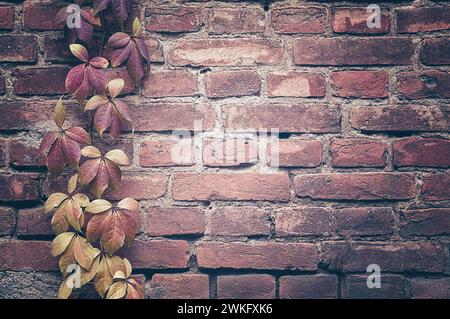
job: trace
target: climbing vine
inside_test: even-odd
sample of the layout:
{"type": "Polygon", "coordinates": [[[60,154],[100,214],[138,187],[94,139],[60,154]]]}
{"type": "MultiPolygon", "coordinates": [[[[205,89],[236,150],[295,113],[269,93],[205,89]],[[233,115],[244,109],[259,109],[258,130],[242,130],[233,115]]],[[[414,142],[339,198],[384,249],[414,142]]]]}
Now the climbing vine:
{"type": "Polygon", "coordinates": [[[106,132],[115,140],[128,124],[134,129],[135,121],[134,115],[124,100],[120,98],[125,84],[124,80],[120,78],[108,81],[107,68],[124,66],[137,87],[148,69],[149,54],[142,38],[141,22],[135,17],[130,32],[126,32],[125,26],[130,18],[130,4],[128,0],[97,0],[91,1],[77,0],[72,4],[59,10],[55,19],[56,24],[64,27],[65,37],[70,50],[80,63],[70,70],[65,81],[66,90],[90,115],[89,131],[79,127],[68,127],[65,120],[66,112],[62,97],[56,104],[54,115],[55,130],[45,134],[39,150],[39,156],[44,157],[49,173],[50,183],[55,183],[57,177],[67,170],[72,170],[66,192],[56,192],[49,195],[44,206],[45,212],[52,213],[51,226],[56,236],[52,244],[51,255],[60,257],[58,265],[63,277],[57,298],[69,298],[75,290],[89,283],[93,283],[98,294],[106,299],[135,299],[144,297],[143,284],[132,273],[132,266],[126,258],[118,257],[117,252],[125,245],[130,246],[134,240],[139,220],[139,204],[135,199],[125,198],[113,204],[102,198],[106,189],[119,190],[121,182],[121,166],[130,164],[127,155],[120,148],[103,153],[92,144],[94,133],[102,140],[106,132]],[[111,34],[108,30],[114,30],[114,23],[122,31],[111,34]],[[100,34],[101,42],[96,39],[100,34]]]}

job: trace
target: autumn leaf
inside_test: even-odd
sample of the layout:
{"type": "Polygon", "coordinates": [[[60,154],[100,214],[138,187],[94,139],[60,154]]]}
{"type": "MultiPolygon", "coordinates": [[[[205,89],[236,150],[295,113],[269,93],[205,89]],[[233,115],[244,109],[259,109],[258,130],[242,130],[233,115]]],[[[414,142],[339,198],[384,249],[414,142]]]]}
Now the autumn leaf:
{"type": "Polygon", "coordinates": [[[85,47],[79,44],[71,44],[70,47],[72,54],[84,63],[78,65],[71,69],[67,75],[66,79],[65,86],[69,94],[73,95],[81,104],[92,92],[96,92],[98,94],[104,94],[107,86],[108,81],[104,69],[108,67],[109,63],[104,57],[96,57],[89,59],[88,52],[85,47]]]}
{"type": "Polygon", "coordinates": [[[129,276],[132,270],[131,265],[126,258],[121,258],[117,256],[110,256],[107,254],[101,253],[96,259],[98,266],[94,281],[95,287],[100,296],[104,297],[113,283],[115,278],[119,274],[123,274],[123,277],[129,276]]]}
{"type": "Polygon", "coordinates": [[[55,123],[56,123],[59,131],[48,132],[44,137],[38,151],[38,157],[44,156],[46,160],[46,165],[52,177],[56,177],[61,174],[66,166],[68,165],[77,170],[81,156],[80,144],[90,144],[91,142],[89,134],[82,127],[73,127],[66,129],[63,128],[65,117],[65,110],[61,100],[57,104],[54,116],[55,123]]]}
{"type": "Polygon", "coordinates": [[[130,1],[128,0],[95,0],[94,2],[95,14],[96,14],[105,10],[110,7],[114,15],[119,21],[121,25],[121,26],[123,30],[123,25],[129,14],[130,10],[130,1]]]}
{"type": "Polygon", "coordinates": [[[145,72],[144,64],[149,62],[149,55],[147,47],[144,41],[141,37],[142,33],[142,27],[138,18],[136,18],[133,23],[133,30],[131,36],[123,32],[119,32],[112,35],[109,39],[107,46],[113,50],[111,61],[112,68],[125,64],[128,72],[130,76],[137,85],[144,76],[145,72]]]}
{"type": "Polygon", "coordinates": [[[101,22],[99,17],[95,16],[94,9],[88,7],[84,7],[77,11],[67,6],[60,9],[57,13],[55,19],[55,27],[64,27],[66,37],[69,43],[75,43],[80,41],[89,46],[92,42],[94,33],[94,26],[101,26],[101,22]]]}
{"type": "Polygon", "coordinates": [[[124,121],[130,123],[134,126],[134,116],[125,102],[115,98],[122,92],[124,85],[124,79],[116,79],[108,82],[108,95],[96,95],[89,99],[85,107],[85,111],[95,110],[94,119],[94,125],[101,138],[108,128],[111,135],[115,138],[117,138],[119,134],[124,121]]]}
{"type": "Polygon", "coordinates": [[[115,191],[120,190],[121,176],[120,166],[129,165],[129,160],[127,156],[123,151],[118,149],[109,151],[104,155],[96,148],[92,146],[86,146],[81,152],[84,157],[90,158],[81,165],[79,172],[79,180],[81,185],[89,185],[92,193],[96,198],[100,198],[108,186],[115,191]]]}
{"type": "Polygon", "coordinates": [[[139,205],[137,201],[131,198],[125,198],[114,206],[103,200],[94,200],[86,208],[86,212],[90,213],[94,215],[90,220],[87,226],[87,239],[90,243],[100,239],[102,246],[107,253],[111,255],[113,254],[125,244],[131,245],[135,237],[138,221],[138,217],[139,205]]]}

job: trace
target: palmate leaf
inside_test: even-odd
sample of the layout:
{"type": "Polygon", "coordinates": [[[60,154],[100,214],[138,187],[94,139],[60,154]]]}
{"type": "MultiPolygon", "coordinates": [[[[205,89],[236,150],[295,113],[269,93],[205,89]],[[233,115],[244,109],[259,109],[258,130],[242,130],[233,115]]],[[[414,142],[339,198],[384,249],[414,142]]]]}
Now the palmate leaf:
{"type": "MultiPolygon", "coordinates": [[[[94,9],[89,7],[85,7],[81,8],[80,12],[75,13],[67,7],[62,7],[57,13],[55,19],[55,25],[58,27],[64,27],[66,37],[69,43],[81,42],[89,46],[92,42],[94,33],[94,26],[101,26],[101,22],[99,17],[95,15],[94,9]],[[79,23],[78,27],[74,22],[74,27],[69,28],[66,21],[74,21],[74,17],[79,23]]],[[[80,2],[76,4],[81,5],[80,2]]]]}
{"type": "Polygon", "coordinates": [[[72,54],[84,63],[76,66],[69,71],[66,78],[65,86],[69,94],[75,97],[79,102],[83,102],[92,92],[96,92],[98,94],[104,94],[107,86],[108,81],[104,69],[108,67],[109,63],[104,57],[95,57],[89,60],[88,52],[84,46],[77,44],[71,44],[70,47],[72,54]]]}
{"type": "Polygon", "coordinates": [[[127,104],[123,101],[115,98],[122,92],[124,85],[124,79],[116,79],[108,82],[108,89],[109,95],[96,95],[89,99],[85,107],[85,111],[95,110],[93,121],[98,134],[102,137],[104,132],[109,129],[110,134],[115,138],[117,138],[121,130],[124,121],[130,123],[134,126],[134,115],[130,110],[127,104]]]}
{"type": "Polygon", "coordinates": [[[95,287],[100,296],[104,297],[113,283],[116,276],[123,277],[131,274],[132,270],[131,265],[126,258],[123,259],[117,256],[110,256],[103,253],[96,258],[98,262],[98,267],[94,282],[95,283],[95,287]]]}
{"type": "Polygon", "coordinates": [[[127,155],[122,151],[117,149],[109,151],[103,157],[99,150],[92,146],[86,146],[81,152],[84,157],[90,158],[81,165],[79,172],[79,180],[81,185],[89,185],[91,193],[97,198],[100,198],[105,190],[109,187],[115,191],[120,190],[121,176],[121,171],[119,166],[128,165],[130,164],[127,155]]]}
{"type": "Polygon", "coordinates": [[[111,8],[111,10],[114,15],[119,21],[123,29],[123,26],[124,23],[128,17],[130,10],[130,1],[128,0],[95,0],[94,2],[95,14],[96,14],[105,10],[108,8],[111,8]]]}
{"type": "Polygon", "coordinates": [[[73,127],[66,129],[63,128],[65,117],[65,110],[61,100],[57,104],[54,116],[55,122],[58,127],[58,131],[48,132],[44,137],[39,148],[38,153],[39,157],[43,156],[46,160],[46,165],[52,177],[57,177],[63,172],[64,168],[68,165],[77,170],[81,156],[80,144],[90,144],[91,142],[89,134],[82,127],[73,127]]]}
{"type": "Polygon", "coordinates": [[[138,18],[136,18],[133,23],[133,30],[131,36],[123,32],[119,32],[112,35],[109,39],[107,46],[113,50],[111,61],[112,68],[125,64],[128,72],[133,81],[137,84],[141,81],[145,74],[145,66],[144,64],[149,62],[149,55],[147,47],[145,43],[141,37],[142,33],[142,29],[141,24],[138,18]]]}
{"type": "Polygon", "coordinates": [[[89,242],[100,240],[104,249],[109,255],[113,254],[125,244],[131,245],[135,237],[137,227],[139,219],[138,217],[139,205],[137,201],[131,198],[125,198],[114,206],[104,200],[95,200],[86,208],[86,212],[90,213],[95,215],[90,220],[87,226],[87,238],[89,242]]]}

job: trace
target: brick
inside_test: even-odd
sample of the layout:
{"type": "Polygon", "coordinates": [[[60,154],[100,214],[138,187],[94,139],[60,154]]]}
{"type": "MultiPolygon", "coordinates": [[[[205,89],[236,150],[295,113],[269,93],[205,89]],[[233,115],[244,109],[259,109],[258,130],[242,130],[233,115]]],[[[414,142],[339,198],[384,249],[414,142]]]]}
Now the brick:
{"type": "Polygon", "coordinates": [[[406,8],[401,8],[396,11],[397,29],[398,33],[426,32],[433,31],[446,30],[450,29],[450,9],[447,7],[438,7],[422,8],[408,7],[406,8]]]}
{"type": "Polygon", "coordinates": [[[239,7],[235,8],[229,7],[218,7],[216,8],[210,8],[208,16],[208,32],[212,34],[222,34],[245,33],[259,33],[264,32],[265,26],[265,14],[261,7],[239,7]]]}
{"type": "Polygon", "coordinates": [[[322,74],[302,72],[292,71],[287,72],[281,72],[269,73],[267,77],[268,93],[268,97],[324,97],[326,89],[324,77],[322,74]]]}
{"type": "Polygon", "coordinates": [[[202,18],[202,9],[197,7],[178,7],[174,8],[149,8],[145,10],[146,20],[146,30],[153,32],[179,33],[182,32],[194,32],[199,30],[203,23],[202,18]]]}
{"type": "Polygon", "coordinates": [[[12,6],[0,6],[0,29],[10,30],[14,28],[14,7],[12,6]]]}
{"type": "Polygon", "coordinates": [[[412,99],[439,98],[450,98],[450,73],[436,70],[431,71],[417,72],[403,72],[397,75],[397,87],[400,94],[404,97],[412,99]]]}
{"type": "Polygon", "coordinates": [[[24,173],[8,174],[2,173],[0,176],[0,201],[27,201],[38,200],[39,196],[39,181],[40,175],[35,173],[24,173]]]}
{"type": "Polygon", "coordinates": [[[166,192],[168,181],[168,177],[161,173],[147,174],[126,172],[128,173],[123,176],[120,190],[118,192],[114,192],[108,189],[105,193],[105,199],[118,200],[127,197],[132,197],[137,200],[141,200],[156,199],[162,197],[166,192]]]}
{"type": "Polygon", "coordinates": [[[294,62],[298,65],[318,65],[340,66],[377,65],[407,65],[411,63],[411,58],[414,50],[411,40],[400,38],[383,38],[361,39],[336,38],[316,39],[302,38],[294,40],[293,47],[294,62]]]}
{"type": "Polygon", "coordinates": [[[152,236],[190,235],[203,235],[205,228],[205,214],[203,210],[197,208],[185,207],[172,207],[168,208],[156,207],[150,207],[146,213],[146,217],[148,226],[146,233],[152,236]]]}
{"type": "Polygon", "coordinates": [[[245,207],[238,206],[234,207],[228,206],[230,207],[218,207],[211,213],[210,220],[210,235],[217,236],[268,236],[270,233],[270,210],[262,209],[256,207],[244,206],[245,207]]]}
{"type": "Polygon", "coordinates": [[[3,288],[0,292],[0,298],[9,299],[55,299],[57,295],[59,287],[61,283],[61,274],[54,272],[37,272],[15,271],[7,271],[2,273],[0,280],[0,286],[3,288]]]}
{"type": "Polygon", "coordinates": [[[284,53],[284,48],[281,42],[277,41],[262,39],[255,39],[235,39],[181,40],[175,44],[173,48],[168,54],[168,60],[172,65],[185,66],[244,66],[266,64],[271,65],[280,63],[284,53]]]}
{"type": "Polygon", "coordinates": [[[259,95],[261,84],[258,72],[244,70],[242,71],[225,71],[209,73],[205,76],[206,93],[209,98],[219,98],[236,96],[259,95]]]}
{"type": "Polygon", "coordinates": [[[194,103],[159,103],[145,104],[137,100],[135,102],[136,126],[136,131],[143,132],[150,131],[163,132],[161,131],[184,130],[194,130],[195,121],[199,121],[202,125],[199,129],[206,130],[212,128],[215,123],[215,114],[213,108],[207,105],[194,103]],[[172,119],[169,121],[166,119],[172,119]]]}
{"type": "Polygon", "coordinates": [[[204,166],[215,167],[222,167],[245,166],[255,164],[258,162],[258,143],[255,139],[249,138],[229,138],[225,139],[215,138],[208,138],[203,139],[202,160],[204,166]]]}
{"type": "Polygon", "coordinates": [[[367,285],[368,275],[354,275],[346,276],[343,282],[342,298],[349,299],[403,299],[408,298],[406,279],[402,276],[396,275],[389,275],[382,274],[380,278],[382,287],[370,289],[367,285]]]}
{"type": "Polygon", "coordinates": [[[275,147],[272,153],[272,147],[270,144],[267,151],[267,157],[271,166],[277,166],[276,160],[278,160],[278,167],[318,167],[322,162],[322,148],[323,146],[321,141],[311,140],[279,140],[278,145],[278,151],[275,147]]]}
{"type": "Polygon", "coordinates": [[[0,50],[1,54],[0,58],[0,62],[35,62],[37,53],[37,43],[35,35],[9,34],[0,34],[0,50]]]}
{"type": "Polygon", "coordinates": [[[334,90],[333,95],[335,96],[349,98],[364,98],[368,99],[373,98],[385,98],[389,96],[388,90],[389,84],[388,73],[385,71],[344,71],[340,72],[333,72],[330,76],[334,90]]]}
{"type": "Polygon", "coordinates": [[[330,236],[333,230],[331,216],[329,209],[322,208],[308,207],[306,208],[294,208],[290,209],[288,208],[279,210],[272,213],[275,225],[275,232],[277,237],[304,236],[330,236]]]}
{"type": "Polygon", "coordinates": [[[160,140],[162,141],[147,141],[141,144],[140,157],[140,165],[143,167],[155,167],[178,166],[189,166],[194,164],[192,143],[188,140],[187,143],[183,141],[160,140]]]}
{"type": "Polygon", "coordinates": [[[379,265],[383,272],[398,272],[413,271],[435,273],[439,273],[445,271],[445,251],[442,246],[429,242],[397,242],[387,243],[341,242],[323,242],[322,250],[321,263],[327,270],[337,270],[345,272],[365,272],[368,265],[373,264],[379,265]]]}
{"type": "Polygon", "coordinates": [[[10,141],[10,165],[17,167],[30,167],[45,166],[45,157],[43,156],[38,157],[39,142],[32,140],[31,141],[19,139],[15,139],[10,141]]]}
{"type": "Polygon", "coordinates": [[[198,173],[177,173],[173,175],[172,190],[173,199],[190,201],[195,200],[202,200],[206,201],[215,200],[255,200],[286,201],[289,199],[289,179],[287,174],[283,173],[266,174],[252,173],[230,174],[198,173]]]}
{"type": "Polygon", "coordinates": [[[321,275],[310,275],[288,276],[282,276],[280,279],[280,299],[336,299],[338,296],[338,279],[336,275],[330,275],[325,274],[321,275]]]}
{"type": "Polygon", "coordinates": [[[44,39],[44,47],[43,49],[44,53],[45,61],[54,62],[68,62],[77,61],[70,51],[68,44],[65,39],[66,38],[61,37],[45,36],[44,39]]]}
{"type": "Polygon", "coordinates": [[[313,244],[307,243],[290,243],[268,242],[232,242],[228,243],[212,242],[201,242],[197,244],[197,259],[200,267],[214,269],[222,268],[245,269],[263,269],[286,270],[309,270],[313,271],[317,269],[318,257],[317,247],[313,244]]]}
{"type": "Polygon", "coordinates": [[[450,278],[438,278],[434,279],[420,278],[415,278],[410,281],[411,289],[411,297],[414,299],[446,299],[450,298],[450,278]]]}
{"type": "Polygon", "coordinates": [[[29,271],[54,271],[58,269],[58,259],[51,256],[50,252],[51,250],[51,242],[41,241],[28,241],[13,240],[9,241],[0,242],[0,271],[10,270],[15,271],[20,271],[24,270],[29,271]]]}
{"type": "Polygon", "coordinates": [[[65,84],[66,76],[70,69],[66,67],[46,67],[44,68],[40,68],[18,69],[14,70],[12,74],[16,79],[14,90],[14,93],[20,95],[35,95],[62,94],[66,93],[65,84]]]}
{"type": "Polygon", "coordinates": [[[422,49],[420,53],[420,58],[423,64],[428,65],[450,65],[450,38],[442,37],[433,38],[429,38],[424,40],[422,45],[422,49]]]}
{"type": "Polygon", "coordinates": [[[443,200],[450,199],[450,174],[442,173],[433,174],[427,175],[423,177],[423,182],[422,189],[423,199],[426,201],[438,201],[443,200]]]}
{"type": "Polygon", "coordinates": [[[14,209],[7,207],[0,207],[0,236],[8,235],[12,235],[13,234],[16,222],[16,217],[14,209]]]}
{"type": "Polygon", "coordinates": [[[54,21],[57,13],[61,7],[54,0],[46,1],[40,1],[28,0],[24,2],[23,9],[24,28],[32,30],[58,30],[55,25],[54,21]]]}
{"type": "Polygon", "coordinates": [[[143,95],[149,97],[174,97],[193,96],[198,94],[197,75],[191,72],[186,70],[172,70],[168,71],[153,71],[144,79],[143,88],[143,95]]]}
{"type": "Polygon", "coordinates": [[[16,232],[18,236],[45,236],[54,235],[51,227],[51,221],[53,214],[45,213],[43,207],[38,207],[34,208],[29,208],[19,209],[18,215],[16,232]]]}
{"type": "Polygon", "coordinates": [[[340,111],[338,107],[334,106],[317,104],[313,106],[295,104],[291,105],[274,104],[246,105],[231,104],[223,106],[224,120],[224,126],[229,129],[236,130],[266,130],[277,129],[281,132],[294,133],[335,133],[340,131],[340,111]]]}
{"type": "Polygon", "coordinates": [[[296,176],[294,181],[296,196],[316,199],[343,200],[401,200],[410,199],[415,197],[415,179],[413,174],[403,173],[344,173],[340,174],[312,174],[296,176]]]}
{"type": "Polygon", "coordinates": [[[158,39],[150,37],[145,39],[145,43],[148,47],[149,55],[150,62],[157,63],[163,63],[164,61],[164,57],[163,53],[162,46],[158,39]]]}
{"type": "Polygon", "coordinates": [[[327,17],[327,11],[325,7],[294,7],[289,7],[273,8],[270,13],[271,19],[271,27],[278,33],[285,33],[289,34],[298,33],[314,34],[323,33],[326,31],[327,17]]]}
{"type": "Polygon", "coordinates": [[[188,267],[189,255],[189,251],[188,242],[181,240],[168,240],[164,239],[162,240],[156,240],[146,241],[136,240],[130,248],[123,249],[121,256],[128,258],[132,264],[134,269],[183,269],[188,267]]]}
{"type": "Polygon", "coordinates": [[[385,34],[389,33],[390,27],[390,19],[388,13],[384,12],[381,12],[379,20],[381,26],[369,27],[368,25],[368,21],[373,21],[372,17],[373,13],[365,8],[335,8],[333,11],[332,26],[333,32],[337,33],[358,34],[364,34],[368,35],[375,34],[385,34]]]}
{"type": "Polygon", "coordinates": [[[7,141],[5,140],[0,139],[0,167],[4,167],[6,163],[6,153],[8,152],[6,148],[7,146],[7,141]]]}
{"type": "Polygon", "coordinates": [[[184,273],[182,274],[154,274],[150,283],[148,296],[152,299],[209,299],[209,280],[208,275],[184,273]]]}
{"type": "Polygon", "coordinates": [[[0,95],[1,95],[5,94],[6,90],[5,81],[4,76],[1,76],[0,74],[0,95]]]}
{"type": "Polygon", "coordinates": [[[363,131],[372,132],[425,132],[442,131],[446,132],[450,131],[450,121],[445,107],[433,106],[413,106],[403,105],[398,107],[393,106],[381,107],[353,107],[350,111],[350,123],[353,128],[363,131]]]}
{"type": "Polygon", "coordinates": [[[275,278],[270,275],[263,275],[255,274],[253,275],[241,275],[219,276],[217,278],[217,299],[275,299],[275,278]]]}
{"type": "Polygon", "coordinates": [[[449,233],[450,221],[450,209],[446,208],[433,208],[429,209],[409,210],[402,211],[402,221],[400,228],[401,233],[407,235],[416,235],[427,236],[444,235],[449,233]]]}
{"type": "Polygon", "coordinates": [[[439,167],[447,168],[450,167],[450,140],[435,138],[408,138],[394,141],[393,146],[393,158],[395,166],[416,166],[439,167]]]}
{"type": "Polygon", "coordinates": [[[385,157],[387,150],[387,142],[382,141],[358,138],[346,138],[344,139],[333,139],[330,146],[330,150],[332,166],[337,167],[385,167],[385,157]]]}
{"type": "Polygon", "coordinates": [[[345,237],[360,236],[370,236],[391,235],[393,232],[395,224],[394,215],[392,209],[387,207],[357,207],[353,208],[346,208],[337,210],[334,215],[335,216],[336,230],[338,234],[345,237]]]}

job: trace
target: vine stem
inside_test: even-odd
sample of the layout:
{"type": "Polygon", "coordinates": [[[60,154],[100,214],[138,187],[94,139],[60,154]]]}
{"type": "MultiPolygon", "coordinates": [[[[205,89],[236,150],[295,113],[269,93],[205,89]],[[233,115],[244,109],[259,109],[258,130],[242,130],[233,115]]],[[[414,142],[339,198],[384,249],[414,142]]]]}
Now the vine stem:
{"type": "Polygon", "coordinates": [[[100,17],[102,32],[102,37],[101,44],[99,50],[99,56],[102,56],[103,53],[103,49],[105,44],[107,32],[106,27],[105,21],[104,14],[105,13],[101,12],[99,13],[100,17]]]}

